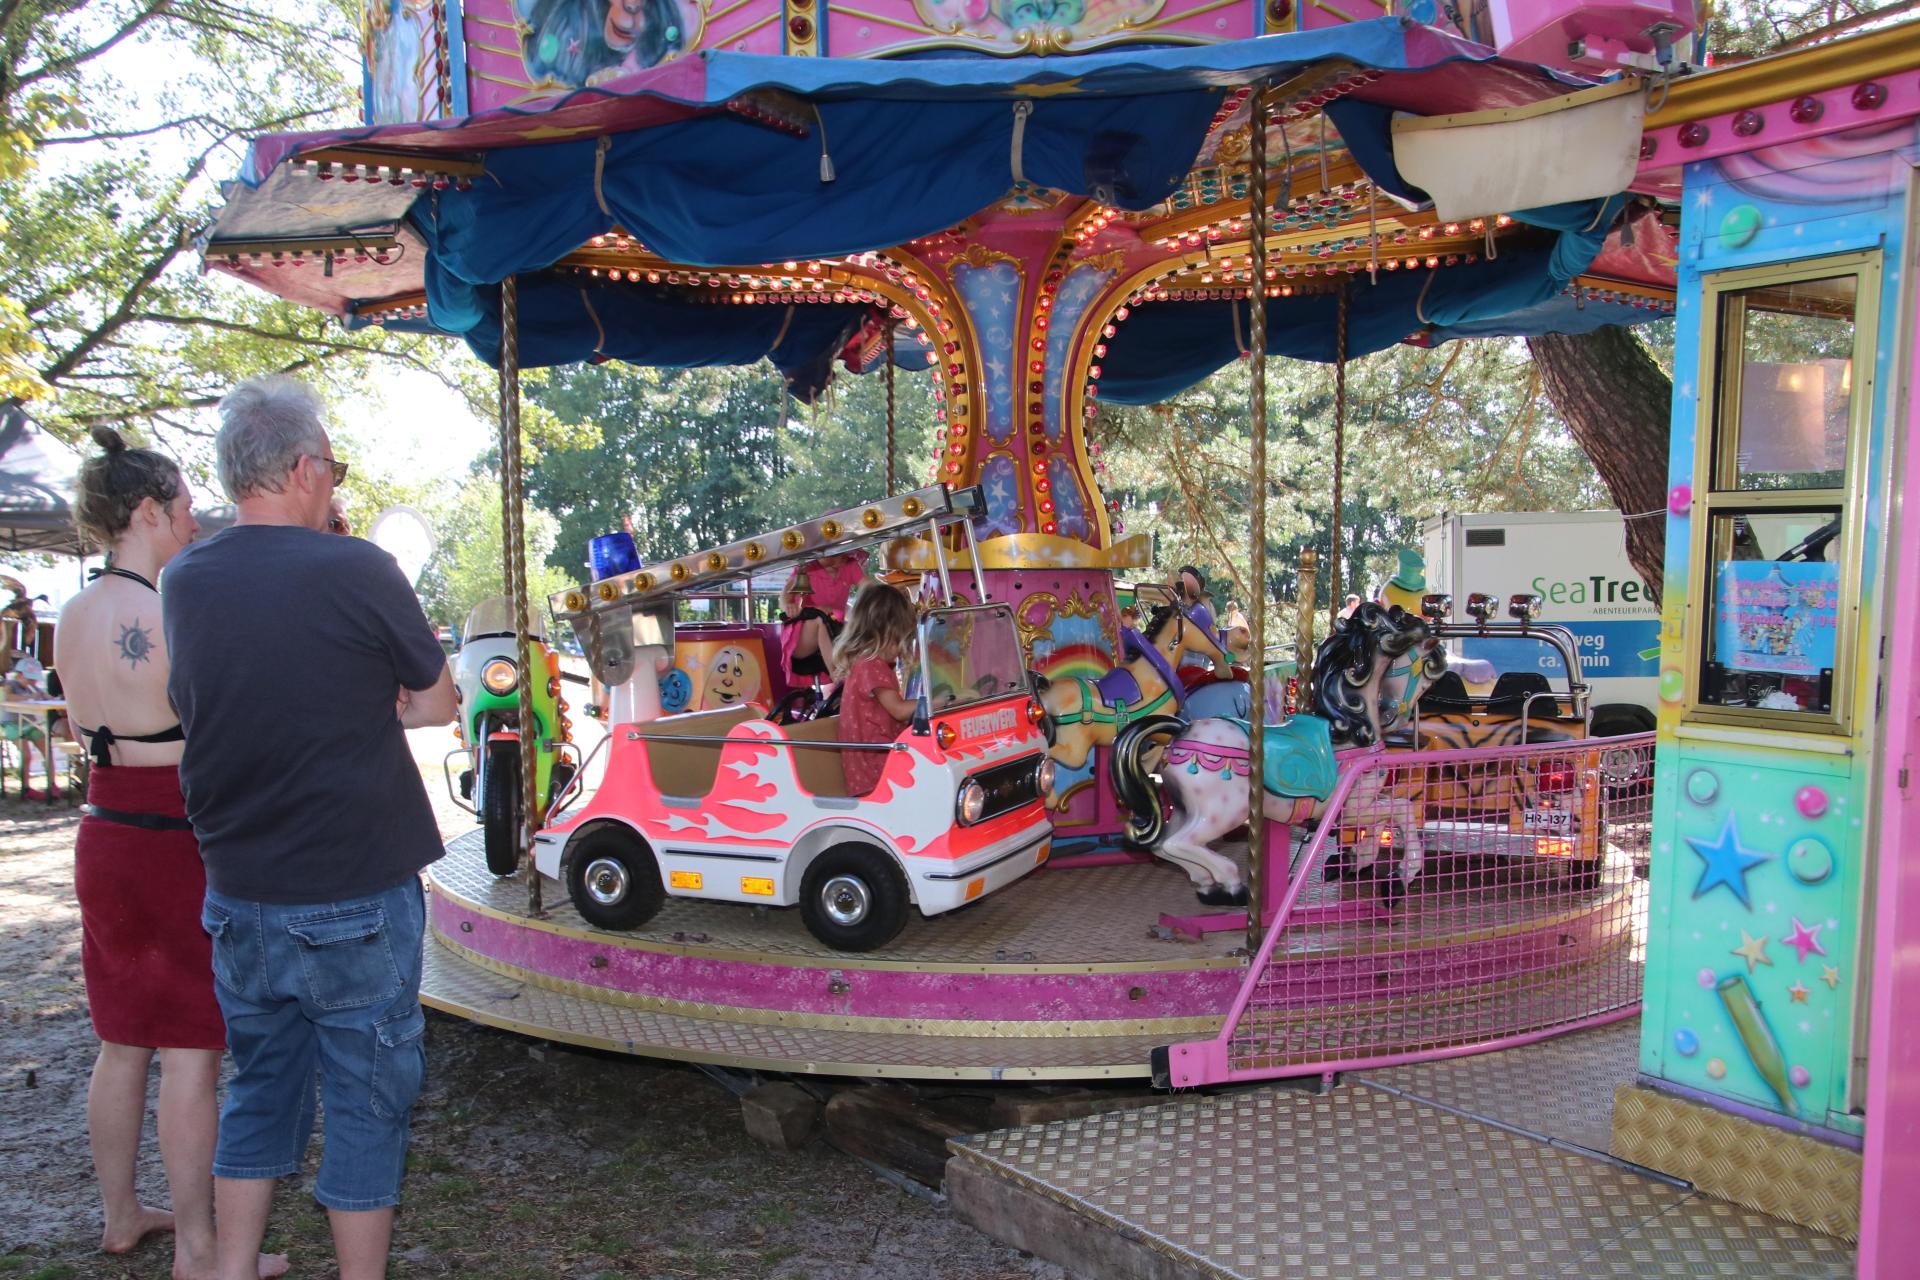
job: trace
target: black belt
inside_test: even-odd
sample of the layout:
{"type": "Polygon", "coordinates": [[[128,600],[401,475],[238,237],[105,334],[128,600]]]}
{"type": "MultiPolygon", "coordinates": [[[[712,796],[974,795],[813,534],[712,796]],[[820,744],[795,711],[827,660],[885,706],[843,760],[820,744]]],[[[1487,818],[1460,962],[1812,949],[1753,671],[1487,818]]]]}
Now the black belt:
{"type": "Polygon", "coordinates": [[[82,807],[83,815],[113,823],[152,831],[193,831],[192,823],[186,818],[160,814],[125,812],[89,804],[82,807]]]}

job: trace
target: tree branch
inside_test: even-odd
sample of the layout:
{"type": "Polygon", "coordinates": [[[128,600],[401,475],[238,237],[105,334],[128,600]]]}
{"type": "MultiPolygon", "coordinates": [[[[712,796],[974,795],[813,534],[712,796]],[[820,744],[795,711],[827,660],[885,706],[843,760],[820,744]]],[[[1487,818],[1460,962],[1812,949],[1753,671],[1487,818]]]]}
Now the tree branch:
{"type": "Polygon", "coordinates": [[[53,58],[34,69],[17,74],[14,78],[14,88],[24,87],[43,79],[65,74],[106,53],[158,16],[171,5],[172,0],[148,0],[146,6],[118,30],[100,43],[64,56],[53,58]]]}

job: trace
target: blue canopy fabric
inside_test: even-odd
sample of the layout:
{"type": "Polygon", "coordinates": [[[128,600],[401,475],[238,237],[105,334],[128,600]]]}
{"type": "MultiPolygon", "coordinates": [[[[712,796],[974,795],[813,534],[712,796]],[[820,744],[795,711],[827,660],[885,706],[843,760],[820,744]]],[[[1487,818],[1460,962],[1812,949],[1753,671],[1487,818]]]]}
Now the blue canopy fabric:
{"type": "MultiPolygon", "coordinates": [[[[254,234],[338,234],[377,199],[392,226],[391,186],[335,184],[326,201],[314,201],[301,183],[266,182],[284,161],[331,147],[387,148],[430,165],[433,155],[480,156],[485,171],[466,188],[422,191],[405,218],[426,249],[413,260],[427,299],[426,328],[462,336],[483,360],[498,361],[498,282],[520,278],[522,363],[536,365],[609,358],[670,366],[750,362],[768,354],[800,387],[811,386],[866,311],[860,305],[714,306],[667,288],[600,285],[548,269],[594,237],[620,228],[665,260],[696,267],[744,266],[887,249],[954,225],[1001,200],[1019,180],[1134,211],[1156,207],[1186,179],[1226,93],[1259,77],[1275,83],[1330,61],[1381,73],[1328,105],[1344,145],[1380,190],[1423,201],[1394,169],[1389,128],[1394,109],[1441,112],[1534,102],[1578,82],[1397,17],[1203,46],[1144,46],[1076,57],[868,59],[773,57],[709,51],[554,99],[453,120],[266,137],[256,142],[230,220],[254,234]]],[[[1376,285],[1351,281],[1350,351],[1378,350],[1422,330],[1439,336],[1546,308],[1595,256],[1618,200],[1515,215],[1557,233],[1552,240],[1473,267],[1382,276],[1376,285]]],[[[1101,392],[1112,400],[1157,399],[1197,380],[1239,355],[1228,302],[1143,305],[1110,345],[1101,392]]],[[[1271,352],[1331,359],[1331,298],[1308,296],[1269,303],[1271,352]]],[[[207,244],[210,261],[219,253],[220,223],[207,244]]]]}
{"type": "MultiPolygon", "coordinates": [[[[1590,303],[1582,310],[1561,296],[1570,282],[1592,262],[1625,198],[1618,196],[1515,213],[1516,220],[1557,231],[1546,243],[1504,247],[1496,258],[1453,268],[1347,275],[1348,307],[1347,354],[1350,359],[1389,347],[1425,330],[1430,338],[1540,332],[1584,332],[1605,314],[1620,324],[1654,317],[1630,306],[1590,303]],[[1535,327],[1501,327],[1501,319],[1523,316],[1535,327]]],[[[1117,404],[1155,404],[1190,387],[1238,357],[1248,331],[1245,301],[1152,302],[1136,309],[1108,343],[1099,398],[1117,404]]],[[[1267,354],[1329,363],[1335,359],[1339,298],[1333,287],[1315,293],[1317,282],[1309,279],[1302,294],[1266,300],[1267,354]]]]}
{"type": "Polygon", "coordinates": [[[1162,202],[1188,174],[1226,93],[1260,75],[1276,82],[1331,59],[1387,74],[1353,91],[1352,128],[1377,135],[1349,146],[1383,185],[1395,185],[1386,130],[1391,107],[1416,98],[1441,111],[1540,99],[1574,84],[1544,69],[1498,58],[1482,46],[1392,17],[1317,30],[1191,47],[1143,46],[1092,55],[1014,58],[956,57],[884,60],[782,57],[702,51],[695,70],[677,62],[544,103],[453,121],[268,137],[256,142],[243,180],[256,187],[286,157],[326,147],[392,144],[410,153],[481,146],[486,172],[467,189],[424,194],[412,220],[436,227],[434,251],[447,275],[477,284],[544,267],[617,224],[668,260],[695,266],[748,265],[888,248],[957,223],[1002,198],[1018,179],[1137,211],[1162,202]],[[644,127],[609,132],[567,114],[595,110],[614,121],[624,97],[678,103],[698,113],[659,116],[644,127]],[[744,100],[780,120],[770,125],[721,108],[744,100]]]}
{"type": "MultiPolygon", "coordinates": [[[[831,378],[831,363],[872,308],[858,303],[731,305],[690,301],[682,294],[597,279],[547,274],[522,277],[517,284],[519,362],[526,368],[617,359],[638,365],[679,368],[753,364],[766,357],[779,369],[797,398],[810,403],[831,378]]],[[[474,354],[487,364],[498,366],[501,336],[499,285],[469,287],[460,296],[473,306],[460,333],[474,354]]]]}

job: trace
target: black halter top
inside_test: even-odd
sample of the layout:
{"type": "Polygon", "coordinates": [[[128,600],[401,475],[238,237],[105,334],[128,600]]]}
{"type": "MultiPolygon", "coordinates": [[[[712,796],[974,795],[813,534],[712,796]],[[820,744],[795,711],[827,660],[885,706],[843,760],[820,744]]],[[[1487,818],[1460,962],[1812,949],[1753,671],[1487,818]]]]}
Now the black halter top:
{"type": "MultiPolygon", "coordinates": [[[[184,731],[179,723],[155,733],[136,735],[119,735],[105,724],[95,729],[88,729],[75,724],[75,731],[89,743],[89,753],[95,766],[110,767],[112,763],[110,751],[114,742],[121,741],[156,744],[184,741],[184,731]]],[[[91,573],[90,577],[117,576],[136,582],[157,594],[157,587],[142,575],[110,565],[91,573]]]]}

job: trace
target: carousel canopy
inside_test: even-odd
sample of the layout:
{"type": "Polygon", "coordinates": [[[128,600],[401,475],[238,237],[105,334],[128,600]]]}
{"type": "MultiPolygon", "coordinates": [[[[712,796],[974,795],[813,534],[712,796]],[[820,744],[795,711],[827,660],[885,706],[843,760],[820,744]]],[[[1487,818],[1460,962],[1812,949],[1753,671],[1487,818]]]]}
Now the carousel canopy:
{"type": "MultiPolygon", "coordinates": [[[[830,259],[901,245],[955,227],[1024,188],[1083,196],[1119,211],[1153,211],[1184,185],[1232,90],[1256,78],[1302,85],[1331,70],[1343,77],[1333,136],[1377,189],[1415,203],[1422,198],[1393,168],[1392,113],[1428,115],[1525,105],[1566,93],[1574,81],[1426,26],[1383,19],[1196,47],[1144,46],[1074,57],[867,59],[778,57],[706,51],[544,101],[449,120],[261,137],[205,244],[208,264],[357,323],[401,323],[461,335],[489,363],[499,353],[499,281],[520,276],[523,362],[531,366],[611,357],[656,366],[748,362],[769,355],[793,380],[811,383],[855,331],[868,309],[838,301],[781,307],[729,308],[656,274],[610,289],[597,272],[549,270],[599,237],[623,235],[663,262],[701,268],[830,259]]],[[[1464,279],[1424,290],[1410,277],[1351,283],[1351,354],[1398,342],[1428,323],[1438,335],[1524,313],[1535,331],[1590,323],[1606,312],[1575,306],[1562,292],[1594,259],[1616,206],[1597,201],[1515,214],[1541,234],[1464,279]]],[[[1102,394],[1150,396],[1193,383],[1237,353],[1230,304],[1144,307],[1108,366],[1118,378],[1102,394]]],[[[1323,301],[1275,307],[1273,352],[1331,359],[1323,301]]]]}

